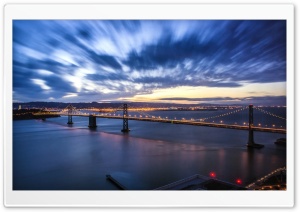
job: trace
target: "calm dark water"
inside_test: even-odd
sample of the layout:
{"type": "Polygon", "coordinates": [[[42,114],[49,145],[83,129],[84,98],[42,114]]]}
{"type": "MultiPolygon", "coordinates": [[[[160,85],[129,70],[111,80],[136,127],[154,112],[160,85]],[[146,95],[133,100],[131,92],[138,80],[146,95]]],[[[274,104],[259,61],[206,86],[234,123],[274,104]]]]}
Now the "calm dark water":
{"type": "MultiPolygon", "coordinates": [[[[106,119],[97,119],[97,130],[88,129],[88,117],[73,117],[74,126],[67,126],[67,117],[59,117],[45,120],[47,121],[33,120],[13,121],[13,189],[18,190],[114,190],[119,189],[106,179],[106,174],[112,174],[130,189],[144,190],[153,189],[183,178],[196,174],[209,176],[209,172],[214,171],[219,179],[234,183],[237,178],[241,178],[244,186],[280,167],[286,166],[286,148],[273,144],[276,139],[286,136],[281,134],[254,132],[255,142],[265,144],[265,148],[250,150],[246,148],[248,132],[238,130],[168,124],[151,122],[129,121],[130,133],[125,135],[120,131],[122,127],[122,120],[106,119]]],[[[164,117],[181,119],[183,116],[187,119],[208,117],[226,112],[227,111],[166,111],[146,112],[149,114],[164,117]]],[[[285,121],[259,112],[254,112],[254,119],[255,125],[259,124],[270,126],[274,124],[279,127],[286,125],[285,121]]],[[[215,122],[233,123],[242,124],[248,121],[247,110],[242,113],[226,117],[214,118],[215,122]]],[[[285,117],[285,108],[267,108],[273,113],[285,117]]]]}

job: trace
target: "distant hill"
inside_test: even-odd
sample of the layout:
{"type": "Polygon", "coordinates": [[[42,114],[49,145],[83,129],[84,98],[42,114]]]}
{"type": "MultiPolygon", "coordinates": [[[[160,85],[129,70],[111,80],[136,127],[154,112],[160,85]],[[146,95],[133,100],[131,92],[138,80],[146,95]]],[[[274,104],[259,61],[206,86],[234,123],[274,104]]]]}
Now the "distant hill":
{"type": "MultiPolygon", "coordinates": [[[[62,109],[67,107],[70,104],[79,109],[82,108],[117,108],[121,106],[124,102],[104,103],[93,102],[87,103],[83,102],[77,103],[72,103],[52,102],[29,102],[25,103],[13,103],[13,109],[18,109],[20,105],[22,109],[31,108],[44,108],[42,107],[51,108],[58,108],[62,109]]],[[[219,107],[223,105],[213,104],[184,104],[164,103],[160,103],[140,102],[125,102],[131,107],[137,108],[142,107],[160,108],[165,107],[163,108],[170,107],[192,107],[203,106],[212,107],[214,106],[219,107]]]]}

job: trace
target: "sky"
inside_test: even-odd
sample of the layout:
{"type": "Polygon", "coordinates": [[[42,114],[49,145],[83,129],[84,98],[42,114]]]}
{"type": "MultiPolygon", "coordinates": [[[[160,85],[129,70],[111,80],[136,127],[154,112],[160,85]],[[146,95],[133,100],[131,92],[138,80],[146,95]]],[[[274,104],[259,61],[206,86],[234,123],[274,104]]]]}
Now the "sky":
{"type": "Polygon", "coordinates": [[[205,103],[224,104],[286,105],[286,20],[280,20],[13,20],[13,102],[41,101],[68,102],[158,102],[192,104],[205,103]]]}

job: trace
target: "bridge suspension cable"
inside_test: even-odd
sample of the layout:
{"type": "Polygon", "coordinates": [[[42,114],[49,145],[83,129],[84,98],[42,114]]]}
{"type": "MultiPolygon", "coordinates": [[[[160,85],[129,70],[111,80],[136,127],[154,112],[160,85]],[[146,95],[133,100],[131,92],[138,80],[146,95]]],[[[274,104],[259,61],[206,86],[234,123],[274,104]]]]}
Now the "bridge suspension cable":
{"type": "Polygon", "coordinates": [[[282,117],[267,111],[262,109],[258,107],[255,107],[253,108],[265,114],[275,117],[280,119],[287,120],[286,118],[282,117]]]}
{"type": "MultiPolygon", "coordinates": [[[[198,121],[198,120],[200,121],[204,121],[208,119],[212,119],[226,116],[237,113],[246,109],[248,109],[248,107],[244,107],[233,111],[227,112],[226,113],[213,116],[202,118],[195,119],[193,118],[190,120],[198,121]]],[[[143,116],[151,118],[156,118],[159,119],[157,118],[165,119],[159,116],[155,116],[141,111],[134,111],[137,113],[143,116]]],[[[181,118],[184,119],[186,118],[181,118]]]]}
{"type": "Polygon", "coordinates": [[[208,119],[212,119],[221,117],[226,116],[237,113],[246,109],[248,109],[248,107],[245,107],[232,111],[222,114],[217,115],[204,118],[202,118],[201,117],[200,122],[201,120],[204,121],[208,119]]]}
{"type": "Polygon", "coordinates": [[[148,114],[144,112],[140,111],[134,111],[140,114],[145,116],[146,117],[147,117],[152,118],[150,117],[158,118],[156,116],[148,114]]]}

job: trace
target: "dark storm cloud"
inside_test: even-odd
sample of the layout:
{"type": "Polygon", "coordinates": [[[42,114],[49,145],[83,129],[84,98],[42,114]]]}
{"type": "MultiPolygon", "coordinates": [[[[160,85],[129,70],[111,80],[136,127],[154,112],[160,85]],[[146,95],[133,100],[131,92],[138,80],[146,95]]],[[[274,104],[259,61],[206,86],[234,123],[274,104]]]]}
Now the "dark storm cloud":
{"type": "MultiPolygon", "coordinates": [[[[214,23],[215,27],[222,27],[217,33],[209,28],[209,33],[214,35],[209,41],[201,42],[202,33],[197,33],[184,37],[180,40],[174,40],[169,32],[156,43],[144,46],[141,52],[132,51],[123,63],[134,69],[140,70],[155,69],[159,67],[172,68],[178,66],[182,67],[182,73],[186,70],[190,73],[201,73],[208,69],[210,70],[204,74],[212,78],[230,79],[233,85],[236,85],[236,80],[242,80],[250,82],[280,82],[285,81],[286,75],[285,71],[286,49],[285,44],[286,36],[285,21],[279,21],[275,22],[269,21],[228,21],[221,25],[214,23]],[[187,58],[194,62],[190,68],[183,68],[182,64],[187,58]],[[209,63],[199,64],[196,63],[202,60],[210,61],[209,63]],[[272,67],[262,68],[265,64],[272,64],[272,67]],[[216,70],[217,66],[223,66],[221,70],[216,70]]],[[[219,86],[221,87],[228,84],[220,81],[219,86]]],[[[210,84],[214,87],[217,83],[210,84]]],[[[210,86],[209,82],[205,86],[210,86]]]]}
{"type": "Polygon", "coordinates": [[[112,73],[102,72],[102,74],[91,74],[86,77],[86,78],[90,80],[102,82],[107,80],[116,81],[126,81],[128,80],[128,76],[121,73],[119,74],[112,73]]]}
{"type": "Polygon", "coordinates": [[[195,35],[183,39],[179,41],[173,41],[171,35],[166,36],[168,37],[164,37],[155,44],[149,45],[144,47],[142,51],[138,53],[134,51],[129,54],[128,59],[123,63],[135,69],[153,69],[159,66],[170,68],[174,67],[185,59],[190,58],[194,59],[204,57],[204,55],[208,54],[216,48],[214,43],[206,43],[202,44],[197,42],[197,36],[195,35]]]}
{"type": "Polygon", "coordinates": [[[179,78],[175,78],[171,76],[168,76],[164,77],[144,77],[136,79],[135,78],[135,82],[139,83],[148,84],[154,84],[158,87],[167,87],[186,86],[198,86],[217,87],[240,87],[241,85],[235,82],[222,82],[217,81],[213,82],[206,81],[194,79],[195,78],[189,79],[179,78]]]}
{"type": "Polygon", "coordinates": [[[36,59],[34,60],[28,61],[28,63],[24,64],[27,68],[32,69],[30,70],[45,69],[51,71],[55,73],[60,73],[64,70],[69,71],[73,70],[77,66],[73,64],[65,65],[61,63],[54,60],[49,59],[41,60],[36,59]]]}
{"type": "MultiPolygon", "coordinates": [[[[86,59],[90,60],[95,63],[99,65],[108,66],[114,69],[121,69],[121,66],[117,61],[115,57],[105,54],[99,54],[94,51],[90,46],[85,45],[81,42],[79,41],[78,37],[75,37],[75,36],[68,33],[63,36],[66,41],[71,43],[81,50],[82,54],[81,56],[84,57],[86,57],[86,59]]],[[[80,37],[82,37],[88,41],[90,40],[92,36],[90,32],[87,32],[87,28],[84,32],[84,36],[82,35],[83,31],[81,28],[80,37]]]]}
{"type": "Polygon", "coordinates": [[[88,40],[91,39],[92,36],[90,32],[86,29],[83,28],[79,30],[78,33],[79,36],[83,37],[83,38],[88,40]]]}
{"type": "Polygon", "coordinates": [[[96,63],[100,65],[106,66],[110,67],[114,69],[121,69],[121,66],[114,57],[107,55],[102,54],[102,55],[97,54],[91,51],[89,51],[89,57],[96,63]]]}
{"type": "Polygon", "coordinates": [[[65,93],[69,92],[73,93],[77,91],[76,90],[74,87],[70,85],[70,83],[60,78],[59,76],[55,75],[51,75],[49,76],[41,76],[40,79],[42,79],[46,81],[48,86],[49,86],[56,89],[57,91],[55,92],[60,91],[61,93],[65,93]]]}
{"type": "Polygon", "coordinates": [[[76,92],[76,89],[68,82],[64,80],[58,75],[52,74],[54,75],[46,75],[40,74],[34,69],[28,68],[24,68],[24,66],[16,65],[17,63],[13,66],[13,87],[15,91],[21,91],[23,95],[32,96],[44,96],[38,99],[48,99],[49,97],[58,98],[65,95],[67,93],[76,92]],[[37,79],[44,81],[46,86],[53,88],[50,92],[41,88],[41,86],[33,82],[37,79]]]}
{"type": "Polygon", "coordinates": [[[38,91],[47,97],[61,99],[71,93],[80,96],[97,93],[108,97],[115,98],[139,94],[148,93],[157,88],[167,88],[179,86],[234,87],[241,87],[246,83],[263,83],[286,82],[286,21],[258,20],[240,21],[236,20],[230,21],[146,21],[116,21],[112,20],[104,21],[48,21],[13,21],[13,80],[14,92],[25,99],[36,98],[38,91]],[[30,88],[33,92],[23,92],[24,87],[30,88]]]}

